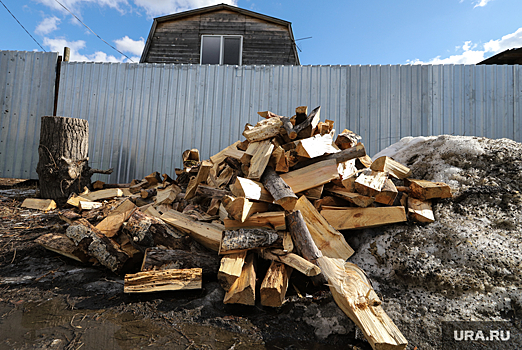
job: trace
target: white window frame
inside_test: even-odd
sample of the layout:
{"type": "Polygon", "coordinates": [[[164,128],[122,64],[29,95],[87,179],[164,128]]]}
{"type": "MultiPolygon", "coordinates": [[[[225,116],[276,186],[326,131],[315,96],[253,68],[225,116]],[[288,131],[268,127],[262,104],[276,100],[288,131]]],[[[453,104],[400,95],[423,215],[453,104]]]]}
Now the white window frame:
{"type": "Polygon", "coordinates": [[[243,40],[243,36],[241,35],[201,35],[200,48],[200,64],[202,64],[203,54],[203,38],[206,37],[219,37],[221,38],[220,43],[220,60],[219,65],[223,65],[223,60],[224,54],[223,50],[224,46],[224,38],[229,37],[241,38],[240,39],[239,61],[239,65],[242,65],[242,58],[243,40]]]}

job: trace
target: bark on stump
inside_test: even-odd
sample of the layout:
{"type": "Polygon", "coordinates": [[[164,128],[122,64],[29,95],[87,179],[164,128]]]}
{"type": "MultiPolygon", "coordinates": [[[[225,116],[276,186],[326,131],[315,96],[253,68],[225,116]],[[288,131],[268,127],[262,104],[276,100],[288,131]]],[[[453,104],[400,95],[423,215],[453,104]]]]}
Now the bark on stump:
{"type": "Polygon", "coordinates": [[[39,161],[36,170],[39,176],[40,192],[40,198],[53,199],[62,205],[72,192],[80,193],[84,187],[90,184],[92,175],[88,163],[88,122],[82,119],[51,116],[42,117],[39,150],[39,161]]]}

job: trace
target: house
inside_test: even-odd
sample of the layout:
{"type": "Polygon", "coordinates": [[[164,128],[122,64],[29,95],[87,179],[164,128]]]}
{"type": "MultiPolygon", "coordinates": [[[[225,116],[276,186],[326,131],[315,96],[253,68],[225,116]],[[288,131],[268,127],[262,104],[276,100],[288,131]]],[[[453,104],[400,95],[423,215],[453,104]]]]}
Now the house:
{"type": "Polygon", "coordinates": [[[139,63],[210,64],[251,65],[300,65],[290,22],[233,6],[221,4],[155,18],[139,63]]]}
{"type": "Polygon", "coordinates": [[[522,64],[522,48],[512,48],[514,49],[509,49],[499,53],[478,63],[478,65],[518,65],[522,64]]]}

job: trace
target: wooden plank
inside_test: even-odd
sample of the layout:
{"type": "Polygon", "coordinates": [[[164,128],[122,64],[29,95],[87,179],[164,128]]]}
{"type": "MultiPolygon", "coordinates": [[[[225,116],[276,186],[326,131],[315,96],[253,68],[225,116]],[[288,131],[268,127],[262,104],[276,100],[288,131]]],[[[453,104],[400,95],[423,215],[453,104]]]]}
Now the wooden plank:
{"type": "Polygon", "coordinates": [[[295,210],[299,210],[302,214],[307,227],[315,243],[323,253],[326,256],[334,258],[340,258],[345,260],[354,254],[353,249],[349,246],[344,237],[344,236],[333,227],[328,222],[316,209],[308,200],[305,196],[301,196],[296,205],[295,210]]]}
{"type": "Polygon", "coordinates": [[[256,200],[265,202],[272,203],[274,200],[272,196],[264,187],[261,183],[248,179],[238,176],[234,184],[231,188],[232,193],[237,197],[242,197],[246,198],[250,200],[256,200]]]}
{"type": "Polygon", "coordinates": [[[236,230],[242,228],[253,228],[262,227],[272,229],[279,231],[286,230],[285,216],[285,212],[280,211],[278,212],[268,212],[258,213],[251,216],[243,222],[237,220],[227,219],[224,220],[224,223],[226,230],[236,230]]]}
{"type": "Polygon", "coordinates": [[[322,210],[321,214],[334,228],[338,230],[353,229],[374,227],[389,224],[407,221],[405,208],[401,206],[390,206],[392,207],[360,208],[346,208],[342,210],[322,210]]]}
{"type": "Polygon", "coordinates": [[[261,178],[270,159],[274,146],[269,140],[265,140],[260,142],[257,148],[250,161],[249,172],[247,178],[253,180],[259,181],[261,178]]]}
{"type": "Polygon", "coordinates": [[[163,291],[190,290],[202,288],[202,268],[194,268],[192,269],[174,269],[138,272],[134,274],[126,274],[124,280],[124,293],[141,293],[163,291]]]}
{"type": "Polygon", "coordinates": [[[412,173],[411,169],[397,162],[391,158],[386,156],[382,156],[374,160],[369,168],[375,171],[388,172],[390,176],[391,176],[397,179],[403,179],[409,177],[412,173]]]}
{"type": "Polygon", "coordinates": [[[222,230],[211,224],[200,222],[192,219],[188,216],[174,210],[169,210],[161,215],[161,219],[169,224],[186,232],[197,241],[213,251],[218,251],[221,242],[222,230]]]}
{"type": "Polygon", "coordinates": [[[241,274],[243,265],[248,251],[243,251],[236,253],[223,255],[221,259],[219,270],[217,276],[219,282],[224,290],[228,291],[241,274]]]}
{"type": "Polygon", "coordinates": [[[242,270],[240,277],[236,280],[230,288],[225,295],[224,300],[224,304],[236,303],[240,304],[249,305],[255,305],[255,291],[256,275],[254,263],[254,259],[255,255],[251,253],[252,254],[248,254],[243,265],[242,270]]]}
{"type": "Polygon", "coordinates": [[[410,194],[411,196],[424,201],[429,199],[440,198],[451,198],[452,196],[450,187],[446,184],[441,182],[433,182],[425,180],[411,179],[404,179],[406,185],[410,188],[411,192],[410,194]]]}
{"type": "Polygon", "coordinates": [[[260,293],[261,305],[272,307],[279,307],[283,304],[288,286],[289,279],[292,269],[280,262],[272,261],[272,262],[264,278],[260,288],[260,293]]]}
{"type": "Polygon", "coordinates": [[[49,199],[48,199],[26,198],[23,202],[21,206],[23,208],[33,209],[45,211],[56,209],[57,206],[54,200],[50,199],[49,199]]]}
{"type": "Polygon", "coordinates": [[[339,177],[337,169],[337,162],[333,159],[316,163],[300,169],[289,172],[285,174],[281,174],[280,176],[292,189],[294,193],[302,192],[311,188],[319,186],[339,177]]]}

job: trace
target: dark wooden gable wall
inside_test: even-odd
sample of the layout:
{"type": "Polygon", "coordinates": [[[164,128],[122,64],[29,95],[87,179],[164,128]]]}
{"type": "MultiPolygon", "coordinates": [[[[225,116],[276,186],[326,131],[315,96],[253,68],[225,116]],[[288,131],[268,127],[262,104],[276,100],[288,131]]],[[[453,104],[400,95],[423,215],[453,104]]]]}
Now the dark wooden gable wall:
{"type": "Polygon", "coordinates": [[[221,10],[213,12],[195,15],[157,23],[145,61],[149,63],[155,63],[200,64],[200,56],[201,35],[243,35],[243,46],[242,65],[293,65],[297,64],[291,36],[288,27],[228,10],[221,10]]]}

